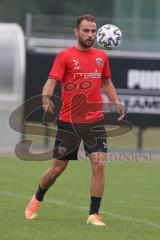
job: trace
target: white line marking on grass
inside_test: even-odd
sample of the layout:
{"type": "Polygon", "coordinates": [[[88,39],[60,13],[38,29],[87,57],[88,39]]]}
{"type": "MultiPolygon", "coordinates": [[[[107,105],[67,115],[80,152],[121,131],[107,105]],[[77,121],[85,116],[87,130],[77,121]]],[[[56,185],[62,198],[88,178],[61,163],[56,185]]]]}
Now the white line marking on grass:
{"type": "Polygon", "coordinates": [[[156,223],[146,220],[134,218],[130,216],[124,216],[117,214],[116,214],[109,212],[105,213],[107,212],[101,212],[104,214],[108,214],[110,216],[124,220],[131,221],[138,223],[141,223],[149,226],[152,227],[160,228],[160,224],[156,223]]]}
{"type": "MultiPolygon", "coordinates": [[[[130,216],[125,216],[110,212],[102,211],[101,210],[102,214],[108,215],[114,218],[120,219],[137,223],[140,223],[151,227],[160,228],[160,224],[156,223],[146,220],[134,218],[130,216]]],[[[54,204],[68,208],[73,208],[81,210],[88,210],[88,207],[82,206],[73,205],[63,201],[55,200],[46,199],[45,202],[49,203],[50,204],[54,204]]],[[[0,195],[13,197],[17,199],[29,199],[32,198],[26,195],[19,194],[11,192],[0,192],[0,195]]]]}
{"type": "MultiPolygon", "coordinates": [[[[150,206],[148,203],[148,201],[144,202],[146,201],[140,201],[139,203],[134,201],[129,201],[127,204],[126,202],[124,207],[124,201],[118,200],[114,200],[116,201],[112,201],[112,206],[118,208],[138,208],[149,209],[160,210],[160,207],[156,206],[150,206]]],[[[138,197],[137,200],[138,202],[138,197]]]]}

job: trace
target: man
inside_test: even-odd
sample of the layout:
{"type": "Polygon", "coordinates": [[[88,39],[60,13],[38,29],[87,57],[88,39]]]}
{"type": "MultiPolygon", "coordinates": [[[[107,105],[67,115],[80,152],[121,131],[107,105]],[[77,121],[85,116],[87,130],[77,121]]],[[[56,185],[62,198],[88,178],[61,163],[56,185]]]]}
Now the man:
{"type": "Polygon", "coordinates": [[[58,82],[60,82],[62,87],[62,107],[58,121],[58,128],[53,155],[53,164],[42,176],[37,192],[32,198],[25,211],[25,215],[26,219],[35,219],[41,201],[43,201],[44,196],[49,187],[54,184],[57,179],[65,169],[70,159],[71,160],[76,160],[80,142],[83,139],[85,151],[90,158],[92,168],[91,187],[90,185],[91,196],[91,200],[89,212],[88,223],[98,226],[106,226],[102,218],[99,214],[100,205],[104,189],[105,181],[105,161],[107,152],[105,135],[103,126],[98,126],[97,124],[103,117],[102,108],[101,85],[103,84],[104,90],[108,97],[115,105],[117,111],[122,119],[124,115],[115,88],[112,83],[108,59],[104,51],[93,48],[92,47],[96,37],[96,20],[93,16],[87,15],[83,15],[78,18],[75,26],[74,33],[77,39],[76,45],[59,53],[54,62],[48,79],[43,88],[42,99],[43,107],[44,111],[53,113],[53,104],[50,99],[58,82]],[[95,140],[96,137],[94,133],[90,131],[90,127],[97,127],[99,138],[95,140]]]}

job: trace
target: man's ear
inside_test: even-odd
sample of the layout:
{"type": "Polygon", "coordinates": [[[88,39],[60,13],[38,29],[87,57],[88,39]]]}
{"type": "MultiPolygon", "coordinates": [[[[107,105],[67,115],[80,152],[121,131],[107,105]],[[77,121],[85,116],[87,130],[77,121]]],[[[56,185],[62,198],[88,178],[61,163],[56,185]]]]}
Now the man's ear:
{"type": "Polygon", "coordinates": [[[77,38],[78,34],[78,29],[76,27],[74,30],[74,34],[77,38]]]}

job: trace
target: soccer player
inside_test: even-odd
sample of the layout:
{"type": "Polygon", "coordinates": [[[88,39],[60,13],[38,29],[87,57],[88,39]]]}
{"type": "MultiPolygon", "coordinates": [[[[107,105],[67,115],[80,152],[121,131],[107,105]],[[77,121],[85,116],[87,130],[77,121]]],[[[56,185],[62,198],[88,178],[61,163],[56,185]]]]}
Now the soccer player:
{"type": "Polygon", "coordinates": [[[37,192],[33,196],[28,205],[25,211],[25,215],[26,219],[34,219],[37,215],[40,204],[43,200],[46,192],[52,186],[68,165],[69,160],[76,160],[81,139],[83,140],[85,152],[90,159],[92,170],[90,193],[90,204],[89,215],[87,221],[88,224],[92,224],[98,226],[105,226],[105,223],[99,213],[100,206],[105,184],[105,165],[107,152],[106,141],[106,137],[103,126],[98,126],[97,123],[103,118],[102,105],[101,87],[103,84],[104,91],[108,97],[115,105],[116,111],[119,113],[121,120],[124,116],[124,112],[121,106],[114,86],[111,80],[111,76],[108,59],[105,52],[92,47],[96,37],[96,21],[95,17],[88,15],[82,15],[77,19],[74,33],[77,39],[76,44],[72,47],[66,49],[58,54],[54,62],[48,78],[43,88],[42,97],[42,102],[44,111],[53,113],[54,104],[50,99],[58,82],[61,82],[62,92],[62,108],[57,122],[58,127],[53,154],[53,164],[42,176],[37,192]],[[97,140],[94,132],[90,132],[90,127],[97,127],[98,135],[97,140]]]}

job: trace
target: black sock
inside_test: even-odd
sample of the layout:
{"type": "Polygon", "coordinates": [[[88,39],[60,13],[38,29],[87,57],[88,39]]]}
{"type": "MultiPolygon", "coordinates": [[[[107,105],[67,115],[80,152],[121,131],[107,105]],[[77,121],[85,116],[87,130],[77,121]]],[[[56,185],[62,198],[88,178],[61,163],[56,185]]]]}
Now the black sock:
{"type": "Polygon", "coordinates": [[[39,201],[43,201],[44,196],[47,190],[48,189],[45,190],[40,187],[40,184],[38,188],[38,189],[35,195],[36,199],[39,201]]]}
{"type": "Polygon", "coordinates": [[[100,206],[101,201],[101,197],[97,197],[91,196],[91,201],[89,215],[97,213],[95,214],[98,214],[100,206]]]}

